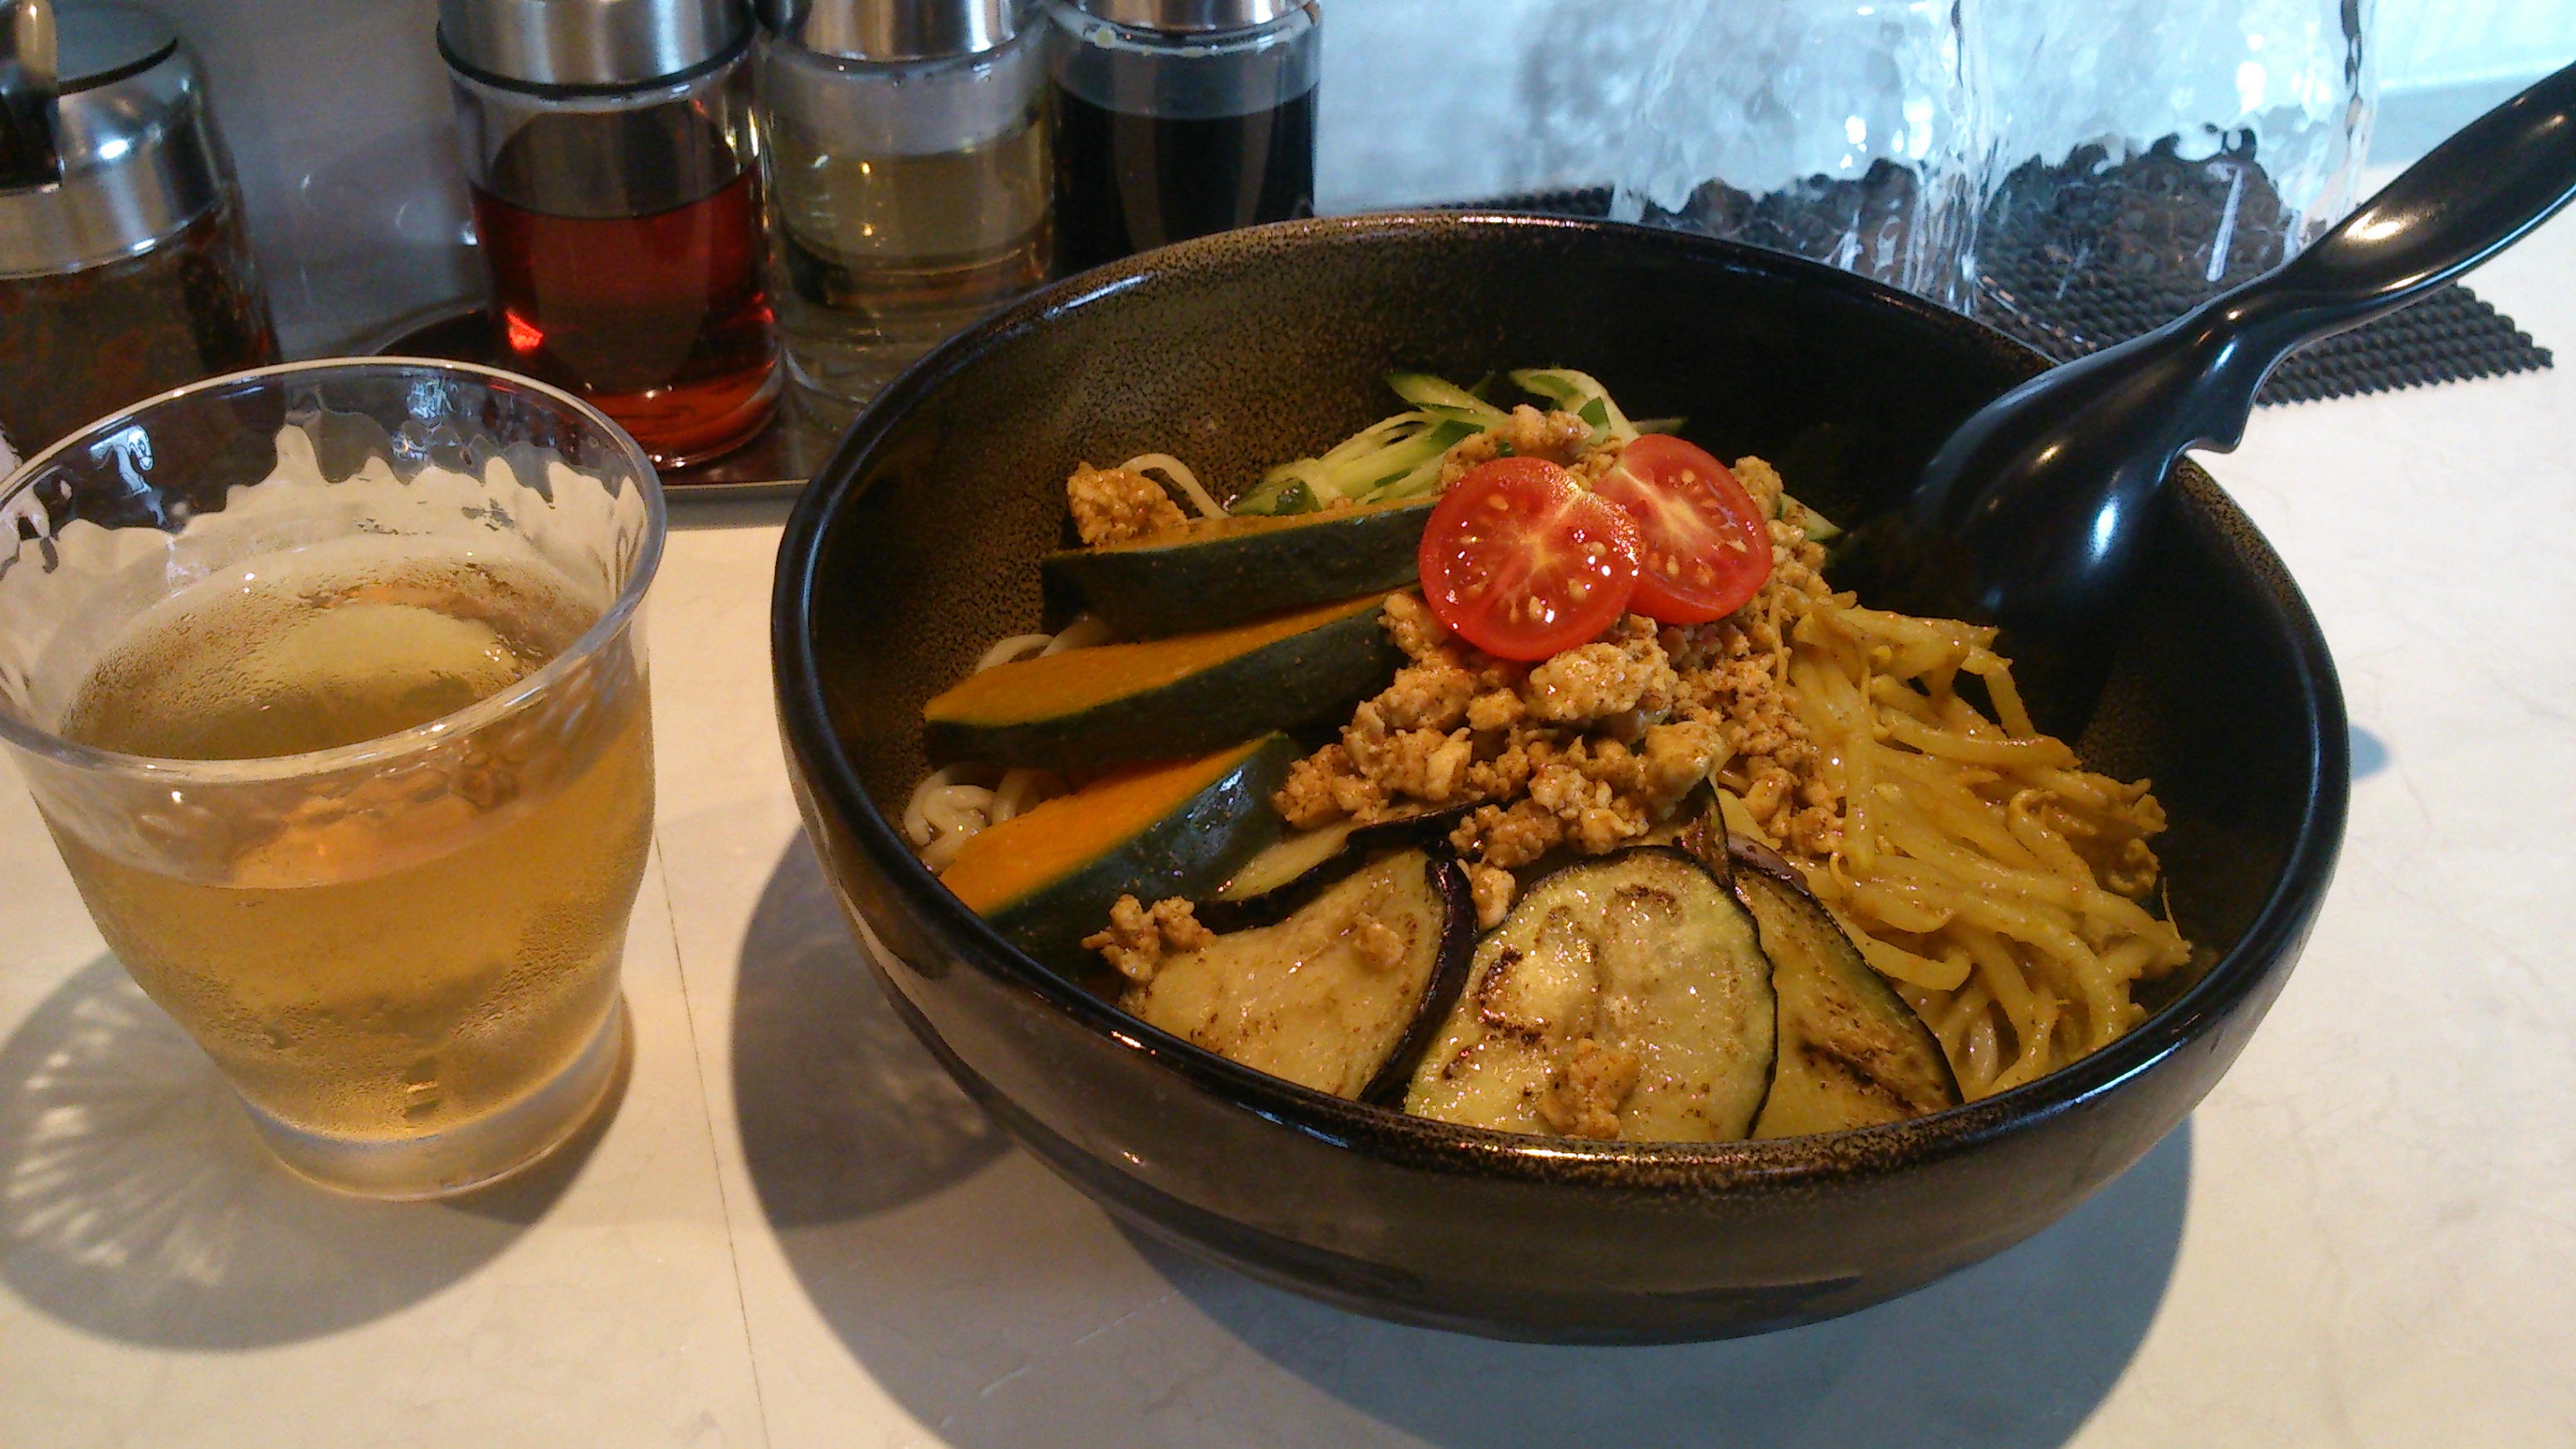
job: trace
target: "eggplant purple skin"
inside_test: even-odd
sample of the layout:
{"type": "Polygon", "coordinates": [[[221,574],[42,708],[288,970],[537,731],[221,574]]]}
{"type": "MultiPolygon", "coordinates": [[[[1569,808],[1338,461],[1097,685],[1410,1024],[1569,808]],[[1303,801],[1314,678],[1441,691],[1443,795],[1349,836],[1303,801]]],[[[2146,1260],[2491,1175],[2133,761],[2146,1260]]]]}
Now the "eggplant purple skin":
{"type": "Polygon", "coordinates": [[[1400,1108],[1415,1067],[1434,1041],[1466,984],[1480,932],[1471,886],[1456,858],[1434,853],[1426,867],[1429,886],[1442,897],[1445,909],[1438,959],[1406,1031],[1356,1099],[1362,1103],[1400,1108]]]}
{"type": "MultiPolygon", "coordinates": [[[[1802,871],[1775,850],[1746,836],[1725,835],[1725,855],[1731,868],[1753,871],[1789,889],[1848,939],[1814,895],[1802,871]]],[[[1946,1054],[1932,1041],[1931,1059],[1937,1076],[1945,1089],[1945,1107],[1961,1105],[1965,1098],[1946,1054]]],[[[1869,979],[1878,982],[1885,1001],[1924,1031],[1924,1040],[1931,1041],[1928,1027],[1905,998],[1873,973],[1869,979]]],[[[1736,894],[1750,910],[1753,905],[1740,881],[1732,883],[1736,894]]],[[[1757,1132],[1771,1104],[1767,1097],[1755,1116],[1757,1132]]],[[[1779,1086],[1778,1065],[1775,1061],[1774,1090],[1779,1086]]]]}
{"type": "Polygon", "coordinates": [[[1795,865],[1766,845],[1743,835],[1727,834],[1725,838],[1725,855],[1730,863],[1751,868],[1794,888],[1803,895],[1813,897],[1804,876],[1795,865]]]}
{"type": "Polygon", "coordinates": [[[1352,832],[1338,853],[1293,880],[1260,895],[1236,901],[1209,900],[1198,903],[1194,915],[1201,924],[1221,934],[1278,923],[1316,898],[1321,892],[1363,867],[1373,855],[1419,845],[1437,858],[1452,855],[1445,837],[1473,806],[1460,805],[1402,819],[1360,827],[1352,832]]]}

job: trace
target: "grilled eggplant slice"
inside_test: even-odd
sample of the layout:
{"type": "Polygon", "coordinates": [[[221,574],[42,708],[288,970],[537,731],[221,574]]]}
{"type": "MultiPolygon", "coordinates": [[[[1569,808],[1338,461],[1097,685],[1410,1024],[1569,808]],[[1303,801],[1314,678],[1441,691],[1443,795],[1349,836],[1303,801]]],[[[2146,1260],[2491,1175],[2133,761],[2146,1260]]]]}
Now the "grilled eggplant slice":
{"type": "Polygon", "coordinates": [[[1289,833],[1245,862],[1201,907],[1202,919],[1209,906],[1220,903],[1227,906],[1269,900],[1346,857],[1352,836],[1362,828],[1356,821],[1346,820],[1310,829],[1289,833]]]}
{"type": "Polygon", "coordinates": [[[1416,812],[1365,825],[1345,821],[1287,835],[1248,860],[1197,911],[1198,920],[1219,932],[1276,924],[1320,894],[1326,888],[1380,855],[1419,844],[1439,856],[1450,853],[1445,837],[1473,807],[1464,805],[1439,808],[1423,807],[1416,812]]]}
{"type": "Polygon", "coordinates": [[[1962,1094],[1940,1043],[1903,998],[1872,969],[1828,911],[1810,894],[1795,867],[1763,846],[1740,837],[1729,842],[1736,891],[1759,925],[1760,944],[1773,963],[1772,984],[1777,997],[1779,1049],[1773,1084],[1751,1134],[1758,1139],[1827,1133],[1902,1120],[1960,1104],[1962,1094]]]}
{"type": "Polygon", "coordinates": [[[1471,892],[1456,862],[1413,849],[1383,858],[1344,878],[1278,924],[1222,935],[1205,947],[1166,958],[1150,981],[1126,991],[1120,1005],[1138,1018],[1242,1064],[1341,1097],[1384,1097],[1400,1089],[1432,1028],[1445,1014],[1464,980],[1476,932],[1471,892]]]}
{"type": "Polygon", "coordinates": [[[1529,886],[1499,928],[1479,943],[1464,990],[1412,1077],[1404,1108],[1417,1115],[1500,1130],[1656,1141],[1734,1140],[1745,1136],[1762,1104],[1771,1076],[1776,1038],[1770,963],[1761,953],[1755,922],[1711,869],[1678,848],[1645,845],[1565,867],[1529,886]]]}

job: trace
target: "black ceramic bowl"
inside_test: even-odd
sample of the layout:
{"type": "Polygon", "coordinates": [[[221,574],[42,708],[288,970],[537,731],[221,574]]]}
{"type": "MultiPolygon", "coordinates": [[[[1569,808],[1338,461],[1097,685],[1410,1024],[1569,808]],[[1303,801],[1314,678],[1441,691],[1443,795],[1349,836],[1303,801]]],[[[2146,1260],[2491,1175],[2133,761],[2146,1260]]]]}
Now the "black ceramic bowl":
{"type": "Polygon", "coordinates": [[[849,432],[794,512],[781,550],[773,625],[778,699],[801,807],[839,893],[880,945],[878,969],[896,1006],[952,1073],[1029,1149],[1130,1223],[1254,1275],[1388,1319],[1525,1339],[1616,1342],[1725,1337],[1846,1312],[1914,1288],[2026,1238],[2127,1167],[2187,1114],[2233,1060],[2289,973],[2328,881],[2346,814],[2348,740],[2338,687],[2318,627],[2272,550],[2204,474],[2184,465],[2100,708],[2080,747],[2106,770],[2151,777],[2173,823],[2162,844],[2176,917],[2216,959],[2196,982],[2111,1048],[2029,1086],[1922,1120],[1819,1139],[1662,1146],[1519,1137],[1447,1126],[1335,1099],[1240,1067],[1133,1020],[1020,955],[935,882],[892,826],[921,771],[920,708],[998,637],[1061,621],[1041,594],[1037,557],[1064,536],[1063,479],[1074,464],[1169,450],[1215,481],[1241,484],[1269,463],[1312,453],[1393,409],[1381,376],[1402,367],[1468,380],[1500,367],[1562,365],[1594,372],[1633,416],[1688,415],[1687,432],[1724,456],[1761,453],[1828,516],[1857,519],[1886,504],[1960,418],[2044,362],[1993,332],[1873,283],[1791,258],[1661,231],[1551,219],[1427,214],[1295,222],[1184,244],[1072,279],[988,320],[901,379],[849,432]]]}

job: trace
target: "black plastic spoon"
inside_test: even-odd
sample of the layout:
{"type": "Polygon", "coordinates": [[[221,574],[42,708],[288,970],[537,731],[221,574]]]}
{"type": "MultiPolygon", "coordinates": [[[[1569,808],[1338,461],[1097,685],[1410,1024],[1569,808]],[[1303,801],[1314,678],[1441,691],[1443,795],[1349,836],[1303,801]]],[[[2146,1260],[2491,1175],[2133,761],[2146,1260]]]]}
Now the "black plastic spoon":
{"type": "Polygon", "coordinates": [[[2188,447],[2232,450],[2240,441],[2258,389],[2276,364],[2300,345],[2356,327],[2417,300],[2510,245],[2576,197],[2576,65],[2547,77],[2445,141],[2289,263],[2217,297],[2162,328],[2032,378],[1975,413],[1929,462],[1907,504],[1860,529],[1833,568],[1834,582],[1880,607],[1995,623],[2051,728],[2077,726],[2089,714],[2110,658],[2108,625],[2130,585],[2172,463],[2188,447]]]}

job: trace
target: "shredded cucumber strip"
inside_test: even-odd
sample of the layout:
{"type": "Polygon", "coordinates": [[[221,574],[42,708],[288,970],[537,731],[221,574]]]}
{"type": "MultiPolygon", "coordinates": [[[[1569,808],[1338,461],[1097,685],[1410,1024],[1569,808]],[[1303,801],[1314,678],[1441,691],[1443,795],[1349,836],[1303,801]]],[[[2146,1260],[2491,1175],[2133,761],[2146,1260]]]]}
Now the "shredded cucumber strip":
{"type": "Polygon", "coordinates": [[[1492,423],[1504,421],[1506,414],[1467,389],[1460,388],[1438,377],[1423,373],[1397,372],[1387,376],[1388,385],[1403,399],[1426,411],[1446,410],[1464,420],[1482,419],[1492,423]]]}
{"type": "Polygon", "coordinates": [[[1820,513],[1783,492],[1780,497],[1779,511],[1776,515],[1800,524],[1809,540],[1819,544],[1828,543],[1842,536],[1844,530],[1820,513]]]}
{"type": "MultiPolygon", "coordinates": [[[[1388,386],[1413,407],[1374,423],[1315,458],[1299,459],[1273,467],[1228,510],[1236,515],[1285,515],[1316,511],[1341,499],[1367,505],[1436,495],[1446,455],[1460,442],[1502,426],[1510,415],[1481,396],[1491,377],[1469,390],[1426,373],[1396,372],[1387,377],[1388,386]]],[[[1527,369],[1507,374],[1514,385],[1588,421],[1596,444],[1614,436],[1629,442],[1646,433],[1676,433],[1687,419],[1676,417],[1631,421],[1594,377],[1571,369],[1527,369]]],[[[1841,535],[1842,529],[1783,492],[1774,501],[1772,516],[1800,520],[1810,539],[1823,544],[1841,535]]],[[[1131,461],[1128,466],[1167,464],[1172,460],[1156,455],[1131,461]]]]}
{"type": "Polygon", "coordinates": [[[1614,436],[1625,442],[1634,441],[1641,433],[1610,398],[1605,388],[1589,374],[1571,369],[1523,369],[1508,374],[1513,383],[1528,392],[1555,401],[1562,410],[1574,412],[1592,426],[1595,443],[1614,436]]]}
{"type": "MultiPolygon", "coordinates": [[[[1343,500],[1366,503],[1397,501],[1436,494],[1445,457],[1458,443],[1505,425],[1510,413],[1482,397],[1490,377],[1467,389],[1427,373],[1397,372],[1386,377],[1389,387],[1412,407],[1368,426],[1317,457],[1277,465],[1230,507],[1234,514],[1281,515],[1313,511],[1343,500]]],[[[1587,421],[1595,444],[1612,437],[1631,442],[1646,430],[1677,430],[1683,419],[1655,419],[1641,425],[1630,420],[1594,377],[1571,369],[1532,369],[1507,374],[1515,386],[1587,421]]]]}

